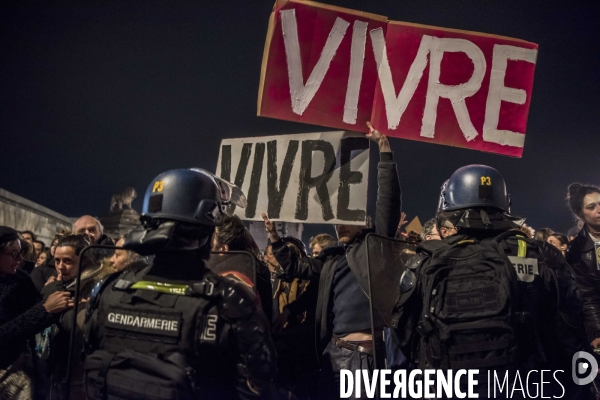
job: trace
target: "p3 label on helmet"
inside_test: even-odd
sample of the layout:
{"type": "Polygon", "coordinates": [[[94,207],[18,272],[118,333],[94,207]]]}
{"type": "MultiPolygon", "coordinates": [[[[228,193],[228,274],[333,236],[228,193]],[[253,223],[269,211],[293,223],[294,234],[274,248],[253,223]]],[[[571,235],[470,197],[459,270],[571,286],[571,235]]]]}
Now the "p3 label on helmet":
{"type": "Polygon", "coordinates": [[[516,271],[519,281],[526,282],[530,283],[534,281],[535,275],[539,275],[538,262],[537,258],[528,258],[520,257],[510,256],[508,257],[516,271]]]}
{"type": "Polygon", "coordinates": [[[155,181],[153,186],[152,193],[161,192],[163,191],[164,187],[164,181],[155,181]]]}

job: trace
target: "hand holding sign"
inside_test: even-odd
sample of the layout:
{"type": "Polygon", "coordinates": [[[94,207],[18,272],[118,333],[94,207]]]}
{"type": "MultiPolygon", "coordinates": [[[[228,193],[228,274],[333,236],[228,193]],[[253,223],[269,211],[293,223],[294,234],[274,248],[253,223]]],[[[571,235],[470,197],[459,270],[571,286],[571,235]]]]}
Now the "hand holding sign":
{"type": "Polygon", "coordinates": [[[368,120],[366,123],[369,129],[369,131],[366,135],[367,138],[377,143],[380,149],[380,152],[391,152],[391,150],[387,137],[383,135],[377,130],[373,126],[368,120]]]}
{"type": "Polygon", "coordinates": [[[265,228],[269,235],[270,240],[272,244],[280,239],[276,230],[275,223],[269,220],[268,216],[264,213],[262,213],[262,217],[265,223],[265,228]]]}

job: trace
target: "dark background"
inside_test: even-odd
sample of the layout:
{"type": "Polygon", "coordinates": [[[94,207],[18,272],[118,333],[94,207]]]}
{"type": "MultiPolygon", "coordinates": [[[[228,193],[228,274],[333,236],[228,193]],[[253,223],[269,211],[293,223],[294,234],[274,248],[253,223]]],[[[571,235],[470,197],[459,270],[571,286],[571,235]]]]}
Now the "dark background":
{"type": "MultiPolygon", "coordinates": [[[[141,197],[153,177],[166,170],[183,167],[199,167],[215,171],[220,138],[323,131],[320,127],[256,117],[256,103],[264,42],[273,1],[234,1],[42,2],[32,5],[21,2],[4,3],[0,8],[0,187],[69,216],[100,215],[108,211],[111,195],[133,185],[139,193],[133,207],[141,212],[141,197]]],[[[331,0],[324,2],[383,15],[389,19],[510,36],[540,44],[524,156],[518,159],[397,139],[390,140],[398,162],[403,190],[403,208],[411,220],[417,214],[423,222],[434,215],[441,183],[458,167],[472,163],[490,164],[504,174],[512,197],[514,214],[527,216],[529,225],[565,231],[574,224],[564,201],[567,184],[576,181],[599,184],[600,48],[600,2],[470,1],[331,0]]],[[[370,211],[374,206],[376,156],[372,161],[370,211]]],[[[317,233],[320,227],[311,227],[307,233],[317,233]]]]}

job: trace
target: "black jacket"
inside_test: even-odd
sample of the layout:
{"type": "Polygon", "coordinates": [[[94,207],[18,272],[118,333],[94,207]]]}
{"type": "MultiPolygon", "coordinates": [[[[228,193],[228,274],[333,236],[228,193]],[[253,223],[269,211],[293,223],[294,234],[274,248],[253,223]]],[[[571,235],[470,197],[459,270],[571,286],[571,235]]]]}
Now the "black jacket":
{"type": "Polygon", "coordinates": [[[31,279],[37,290],[41,292],[42,289],[46,283],[48,279],[52,276],[58,276],[54,264],[46,264],[48,265],[41,265],[33,269],[29,274],[31,279]]]}
{"type": "Polygon", "coordinates": [[[40,300],[40,296],[30,279],[24,271],[17,270],[16,274],[0,277],[0,369],[4,369],[14,362],[19,355],[25,348],[27,340],[53,323],[52,315],[47,312],[40,300]]]}
{"type": "MultiPolygon", "coordinates": [[[[318,295],[315,321],[319,354],[323,351],[333,334],[333,320],[332,316],[333,304],[331,300],[331,296],[334,274],[339,260],[345,253],[351,270],[355,275],[364,292],[368,294],[368,276],[366,246],[363,235],[358,241],[346,247],[341,246],[326,248],[315,258],[305,258],[299,259],[285,244],[281,239],[273,244],[273,252],[275,256],[287,275],[304,279],[319,279],[318,295]]],[[[382,152],[378,168],[378,194],[376,208],[374,233],[394,238],[400,218],[401,208],[401,193],[396,164],[393,159],[393,152],[382,152]]]]}
{"type": "Polygon", "coordinates": [[[567,261],[572,267],[583,301],[583,310],[585,325],[589,340],[600,337],[600,271],[598,270],[596,256],[594,246],[594,242],[590,236],[585,226],[570,244],[567,250],[567,261]]]}

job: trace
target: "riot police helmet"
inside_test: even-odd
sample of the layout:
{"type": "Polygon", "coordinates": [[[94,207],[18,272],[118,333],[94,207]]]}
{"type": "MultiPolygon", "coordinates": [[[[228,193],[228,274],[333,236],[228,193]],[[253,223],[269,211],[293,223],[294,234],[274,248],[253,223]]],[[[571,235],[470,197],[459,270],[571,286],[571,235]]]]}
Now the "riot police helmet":
{"type": "Polygon", "coordinates": [[[142,215],[143,219],[178,221],[194,225],[219,226],[222,222],[232,198],[232,190],[234,186],[225,181],[202,169],[176,169],[159,174],[147,188],[144,199],[142,215]]]}
{"type": "Polygon", "coordinates": [[[485,208],[496,209],[504,213],[510,213],[510,197],[507,193],[505,181],[501,174],[494,168],[484,165],[479,165],[475,164],[462,167],[455,171],[447,181],[442,185],[438,207],[438,212],[445,212],[473,208],[485,208]]]}
{"type": "Polygon", "coordinates": [[[182,238],[196,238],[201,239],[201,245],[205,244],[208,237],[212,235],[214,228],[222,223],[229,206],[234,204],[245,208],[246,199],[242,191],[236,186],[215,176],[210,172],[197,168],[172,170],[162,173],[152,180],[145,193],[141,218],[142,226],[132,231],[123,247],[137,252],[143,255],[153,254],[163,248],[168,247],[173,248],[177,243],[181,248],[182,238]]]}

